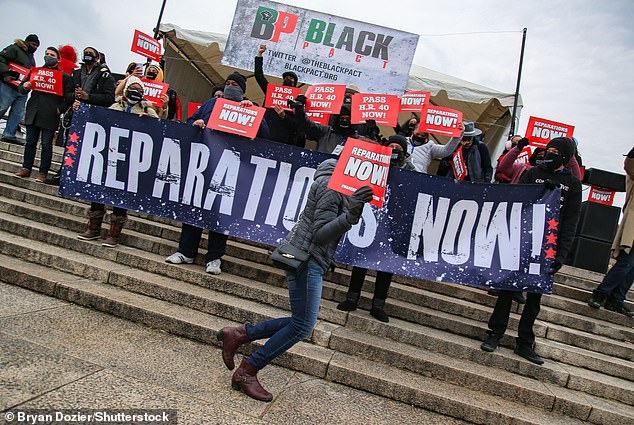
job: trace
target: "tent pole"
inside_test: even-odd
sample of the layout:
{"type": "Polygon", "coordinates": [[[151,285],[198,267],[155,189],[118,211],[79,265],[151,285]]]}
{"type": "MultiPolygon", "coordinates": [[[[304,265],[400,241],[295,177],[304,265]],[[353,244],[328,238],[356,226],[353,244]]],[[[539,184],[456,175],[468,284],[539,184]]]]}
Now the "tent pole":
{"type": "Polygon", "coordinates": [[[513,136],[515,132],[515,123],[517,112],[517,104],[518,102],[520,85],[524,54],[526,37],[527,32],[527,28],[523,28],[523,33],[519,65],[516,89],[514,97],[514,103],[513,108],[511,125],[510,129],[509,138],[513,136]]]}
{"type": "MultiPolygon", "coordinates": [[[[154,38],[159,41],[159,29],[162,18],[166,3],[167,0],[163,0],[156,26],[154,29],[154,38]]],[[[152,60],[148,58],[146,62],[146,68],[150,65],[151,61],[152,60]]]]}

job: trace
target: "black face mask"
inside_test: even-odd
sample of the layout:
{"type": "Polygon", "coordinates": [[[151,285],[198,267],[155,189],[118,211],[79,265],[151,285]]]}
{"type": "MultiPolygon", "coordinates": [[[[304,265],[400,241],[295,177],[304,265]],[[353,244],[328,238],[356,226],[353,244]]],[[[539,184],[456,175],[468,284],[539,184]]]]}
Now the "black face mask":
{"type": "Polygon", "coordinates": [[[548,151],[544,157],[543,164],[544,165],[549,169],[549,170],[554,171],[563,165],[563,159],[560,155],[549,152],[548,151]]]}
{"type": "Polygon", "coordinates": [[[405,160],[405,156],[403,151],[399,149],[393,149],[391,155],[390,166],[394,166],[398,167],[402,166],[405,160]]]}
{"type": "Polygon", "coordinates": [[[282,84],[284,86],[296,87],[295,86],[296,84],[294,80],[288,78],[284,78],[282,84]]]}
{"type": "Polygon", "coordinates": [[[128,99],[129,103],[135,104],[139,102],[143,99],[143,92],[136,90],[128,90],[126,94],[126,98],[128,99]]]}
{"type": "Polygon", "coordinates": [[[83,62],[87,64],[91,64],[95,62],[96,58],[95,56],[89,53],[84,53],[83,62]]]}
{"type": "Polygon", "coordinates": [[[426,137],[416,136],[412,136],[412,138],[411,139],[414,146],[420,146],[425,144],[429,141],[428,140],[426,137]]]}
{"type": "Polygon", "coordinates": [[[151,80],[155,80],[157,76],[157,74],[155,73],[148,73],[146,77],[147,79],[151,80]]]}
{"type": "Polygon", "coordinates": [[[33,53],[35,53],[37,49],[37,47],[35,47],[35,48],[30,45],[27,45],[27,51],[32,54],[33,53]]]}
{"type": "Polygon", "coordinates": [[[339,122],[338,124],[340,128],[346,129],[350,128],[350,118],[348,117],[341,117],[339,118],[339,122]]]}

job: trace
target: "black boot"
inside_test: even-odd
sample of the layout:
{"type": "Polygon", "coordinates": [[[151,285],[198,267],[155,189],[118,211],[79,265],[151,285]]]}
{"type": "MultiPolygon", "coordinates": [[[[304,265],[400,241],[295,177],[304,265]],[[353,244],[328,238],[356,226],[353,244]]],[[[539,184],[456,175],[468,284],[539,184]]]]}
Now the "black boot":
{"type": "Polygon", "coordinates": [[[607,300],[607,296],[603,294],[593,294],[591,299],[588,301],[588,305],[593,308],[598,309],[605,304],[606,300],[607,300]]]}
{"type": "Polygon", "coordinates": [[[481,349],[484,351],[488,352],[492,352],[498,347],[500,339],[501,339],[501,335],[491,334],[489,334],[489,335],[486,339],[481,345],[481,349]]]}
{"type": "Polygon", "coordinates": [[[346,300],[345,300],[337,305],[337,309],[343,311],[356,311],[358,302],[360,296],[360,292],[348,292],[346,296],[346,300]]]}
{"type": "Polygon", "coordinates": [[[372,307],[369,313],[378,320],[382,322],[389,322],[389,317],[384,310],[385,303],[385,299],[373,299],[372,303],[372,307]]]}
{"type": "Polygon", "coordinates": [[[540,365],[544,364],[544,360],[538,355],[535,352],[530,346],[516,344],[514,351],[514,353],[535,364],[540,365]]]}

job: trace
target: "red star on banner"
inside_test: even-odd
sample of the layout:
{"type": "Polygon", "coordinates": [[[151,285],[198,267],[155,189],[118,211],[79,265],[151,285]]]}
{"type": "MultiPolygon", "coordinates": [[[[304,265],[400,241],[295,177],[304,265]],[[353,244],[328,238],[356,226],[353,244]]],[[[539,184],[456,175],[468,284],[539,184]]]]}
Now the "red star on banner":
{"type": "Polygon", "coordinates": [[[547,239],[546,244],[549,245],[556,245],[557,243],[557,237],[555,234],[551,233],[547,235],[547,239]]]}
{"type": "Polygon", "coordinates": [[[555,259],[556,250],[552,249],[553,248],[549,248],[543,251],[546,255],[545,259],[555,259]]]}
{"type": "Polygon", "coordinates": [[[77,151],[77,149],[75,145],[69,144],[66,150],[68,154],[72,155],[76,155],[77,151]]]}
{"type": "Polygon", "coordinates": [[[69,135],[69,142],[73,143],[77,143],[79,137],[75,132],[70,134],[69,135]]]}
{"type": "Polygon", "coordinates": [[[69,156],[66,156],[64,159],[64,166],[67,166],[72,168],[75,161],[74,159],[69,156]]]}
{"type": "Polygon", "coordinates": [[[557,221],[553,218],[548,221],[547,220],[548,226],[548,230],[557,230],[558,228],[558,221],[557,221]]]}

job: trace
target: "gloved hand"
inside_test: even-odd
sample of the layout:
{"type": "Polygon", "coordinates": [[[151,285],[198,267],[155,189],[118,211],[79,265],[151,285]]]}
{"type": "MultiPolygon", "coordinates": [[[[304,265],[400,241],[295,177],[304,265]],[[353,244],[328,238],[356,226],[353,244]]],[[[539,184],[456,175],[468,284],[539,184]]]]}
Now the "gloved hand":
{"type": "Polygon", "coordinates": [[[517,146],[518,149],[522,150],[527,146],[529,145],[529,141],[528,138],[524,137],[518,141],[516,146],[517,146]]]}
{"type": "Polygon", "coordinates": [[[553,275],[557,273],[561,268],[562,267],[562,263],[560,260],[556,259],[555,259],[547,272],[548,275],[553,275]]]}
{"type": "Polygon", "coordinates": [[[369,186],[363,186],[355,191],[350,198],[348,209],[346,213],[346,218],[349,223],[353,225],[358,223],[363,210],[365,204],[369,202],[373,199],[373,189],[369,186]]]}
{"type": "Polygon", "coordinates": [[[543,183],[548,190],[553,190],[559,187],[559,183],[553,180],[549,179],[546,179],[543,183]]]}

